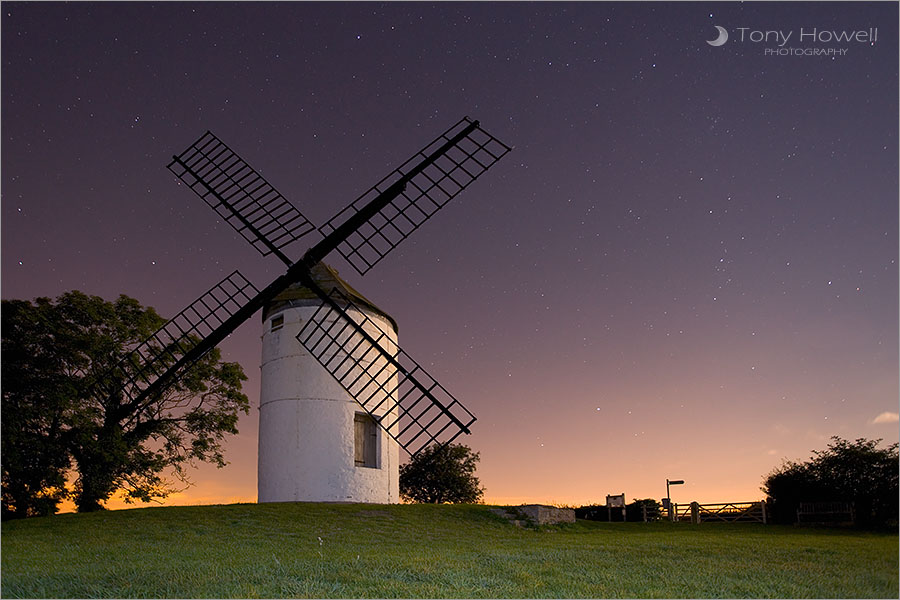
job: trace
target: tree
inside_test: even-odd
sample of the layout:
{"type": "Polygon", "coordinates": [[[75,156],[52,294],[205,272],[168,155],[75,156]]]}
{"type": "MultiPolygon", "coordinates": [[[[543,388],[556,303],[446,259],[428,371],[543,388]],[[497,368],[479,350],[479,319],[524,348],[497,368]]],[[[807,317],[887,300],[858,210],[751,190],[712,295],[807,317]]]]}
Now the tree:
{"type": "Polygon", "coordinates": [[[775,523],[792,524],[796,519],[796,511],[802,501],[814,501],[822,497],[827,491],[822,489],[808,463],[800,463],[786,460],[781,466],[768,474],[761,489],[767,496],[767,510],[775,523]]]}
{"type": "MultiPolygon", "coordinates": [[[[166,471],[187,482],[185,466],[196,460],[225,465],[223,443],[226,435],[237,433],[238,412],[249,413],[249,401],[240,388],[246,378],[239,364],[223,362],[215,349],[187,370],[169,390],[136,404],[122,394],[107,395],[91,394],[95,383],[109,374],[125,355],[165,323],[155,311],[122,294],[114,303],[76,291],[64,293],[54,301],[41,297],[32,302],[3,300],[3,515],[41,514],[43,498],[58,499],[68,493],[62,485],[67,470],[73,463],[78,475],[72,494],[79,511],[97,510],[117,491],[124,492],[126,501],[163,498],[173,489],[163,476],[166,471]],[[39,463],[26,458],[34,453],[38,448],[49,458],[39,463]],[[10,355],[16,360],[7,366],[10,355]]],[[[142,366],[137,362],[122,367],[129,370],[142,366]]]]}
{"type": "Polygon", "coordinates": [[[29,302],[14,300],[2,302],[2,434],[2,518],[48,515],[56,512],[59,502],[66,497],[65,478],[71,461],[65,446],[65,430],[64,419],[74,392],[71,380],[65,373],[65,350],[60,343],[46,344],[41,341],[51,339],[60,328],[56,313],[45,299],[39,299],[34,306],[29,302]]]}
{"type": "Polygon", "coordinates": [[[421,503],[478,503],[482,501],[484,489],[480,487],[480,481],[475,475],[476,465],[481,456],[463,444],[449,444],[444,446],[434,445],[428,446],[415,455],[409,462],[401,466],[399,476],[400,496],[407,501],[421,503]]]}
{"type": "Polygon", "coordinates": [[[787,462],[766,476],[762,490],[768,496],[776,522],[793,522],[800,502],[823,502],[836,501],[853,503],[858,523],[865,526],[896,526],[898,514],[898,443],[882,449],[877,447],[881,441],[860,438],[853,443],[835,436],[824,451],[813,451],[813,457],[804,463],[787,462]]]}

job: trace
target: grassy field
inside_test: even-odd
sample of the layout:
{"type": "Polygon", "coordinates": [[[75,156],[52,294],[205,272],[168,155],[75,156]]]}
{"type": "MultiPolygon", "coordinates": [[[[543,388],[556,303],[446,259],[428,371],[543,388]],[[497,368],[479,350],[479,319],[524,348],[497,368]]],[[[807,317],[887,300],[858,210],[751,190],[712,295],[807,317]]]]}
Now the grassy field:
{"type": "Polygon", "coordinates": [[[140,509],[80,515],[71,514],[6,523],[2,526],[2,597],[408,597],[817,597],[898,598],[898,535],[741,524],[585,523],[520,529],[481,506],[294,504],[241,505],[140,509]]]}

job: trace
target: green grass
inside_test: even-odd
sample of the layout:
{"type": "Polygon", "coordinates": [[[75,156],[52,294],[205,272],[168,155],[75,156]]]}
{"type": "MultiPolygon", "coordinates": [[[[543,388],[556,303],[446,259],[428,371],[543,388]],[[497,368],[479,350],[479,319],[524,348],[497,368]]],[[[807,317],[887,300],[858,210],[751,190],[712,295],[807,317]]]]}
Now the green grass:
{"type": "Polygon", "coordinates": [[[79,515],[71,514],[2,524],[2,597],[670,597],[693,598],[720,597],[898,597],[898,535],[743,524],[589,523],[519,529],[482,506],[299,504],[244,505],[156,508],[79,515]]]}

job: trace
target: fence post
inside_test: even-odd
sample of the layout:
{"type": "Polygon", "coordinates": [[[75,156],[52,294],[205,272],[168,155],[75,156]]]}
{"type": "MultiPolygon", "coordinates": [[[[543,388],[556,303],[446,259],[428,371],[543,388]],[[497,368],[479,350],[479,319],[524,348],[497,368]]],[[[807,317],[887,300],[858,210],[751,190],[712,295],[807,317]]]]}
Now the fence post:
{"type": "Polygon", "coordinates": [[[648,522],[647,513],[647,506],[644,504],[642,504],[642,513],[643,521],[644,523],[648,522]]]}
{"type": "Polygon", "coordinates": [[[691,524],[700,524],[699,509],[699,504],[695,501],[690,503],[691,515],[691,524]]]}
{"type": "Polygon", "coordinates": [[[766,501],[761,501],[762,516],[762,520],[763,524],[767,524],[767,516],[766,505],[766,501]]]}
{"type": "Polygon", "coordinates": [[[678,504],[676,503],[671,503],[670,501],[669,517],[671,522],[676,522],[678,509],[678,504]]]}

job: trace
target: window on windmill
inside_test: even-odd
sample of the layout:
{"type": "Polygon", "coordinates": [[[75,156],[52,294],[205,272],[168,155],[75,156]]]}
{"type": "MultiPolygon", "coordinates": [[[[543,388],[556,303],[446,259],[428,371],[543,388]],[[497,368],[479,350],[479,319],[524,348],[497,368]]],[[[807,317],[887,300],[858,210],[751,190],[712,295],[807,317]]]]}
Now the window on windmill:
{"type": "Polygon", "coordinates": [[[378,426],[372,417],[365,413],[355,413],[354,423],[355,455],[355,465],[361,467],[378,468],[377,461],[378,426]]]}
{"type": "Polygon", "coordinates": [[[284,315],[279,315],[272,318],[270,324],[270,331],[274,331],[278,330],[282,328],[284,323],[284,315]]]}

